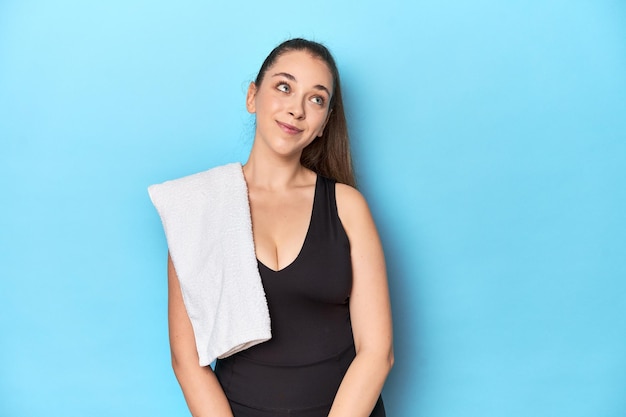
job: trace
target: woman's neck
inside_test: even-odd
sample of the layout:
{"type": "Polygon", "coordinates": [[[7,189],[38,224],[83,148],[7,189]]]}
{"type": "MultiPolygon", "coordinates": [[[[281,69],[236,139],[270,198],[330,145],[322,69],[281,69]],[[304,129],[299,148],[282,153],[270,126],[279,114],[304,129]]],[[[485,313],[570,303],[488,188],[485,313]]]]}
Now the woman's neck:
{"type": "Polygon", "coordinates": [[[282,190],[293,187],[302,186],[309,182],[313,173],[300,164],[299,158],[292,158],[288,159],[276,158],[260,155],[253,150],[250,154],[249,159],[243,167],[244,176],[249,188],[262,188],[268,190],[282,190]]]}

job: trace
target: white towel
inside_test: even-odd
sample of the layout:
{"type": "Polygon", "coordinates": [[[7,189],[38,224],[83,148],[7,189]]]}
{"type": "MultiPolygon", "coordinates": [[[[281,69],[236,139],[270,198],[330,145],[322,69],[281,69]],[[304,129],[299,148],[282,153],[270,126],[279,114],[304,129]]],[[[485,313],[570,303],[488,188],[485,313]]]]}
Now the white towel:
{"type": "Polygon", "coordinates": [[[183,300],[193,328],[200,366],[207,366],[217,358],[226,357],[271,338],[269,311],[260,277],[255,253],[247,188],[240,163],[232,163],[203,172],[149,187],[149,194],[162,220],[171,257],[181,285],[183,300]]]}

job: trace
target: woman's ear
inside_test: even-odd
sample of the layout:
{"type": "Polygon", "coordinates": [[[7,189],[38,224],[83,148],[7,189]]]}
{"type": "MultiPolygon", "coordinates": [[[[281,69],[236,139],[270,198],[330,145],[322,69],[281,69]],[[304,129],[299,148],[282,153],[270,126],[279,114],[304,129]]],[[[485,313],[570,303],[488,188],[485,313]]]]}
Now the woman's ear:
{"type": "Polygon", "coordinates": [[[254,82],[250,82],[247,92],[246,101],[246,107],[248,112],[252,114],[256,113],[255,97],[256,97],[257,88],[254,82]]]}

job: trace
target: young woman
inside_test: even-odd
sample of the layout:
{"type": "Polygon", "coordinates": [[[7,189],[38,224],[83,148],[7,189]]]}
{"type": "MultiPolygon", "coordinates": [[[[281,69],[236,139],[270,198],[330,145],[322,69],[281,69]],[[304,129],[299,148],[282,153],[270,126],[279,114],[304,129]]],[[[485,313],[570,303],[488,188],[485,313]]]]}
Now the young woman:
{"type": "Polygon", "coordinates": [[[253,147],[242,172],[247,185],[255,253],[271,319],[272,339],[217,361],[215,368],[199,366],[193,329],[184,304],[177,272],[169,259],[169,326],[173,368],[193,416],[274,417],[278,416],[331,417],[385,416],[380,393],[393,363],[391,315],[383,253],[377,232],[365,200],[355,188],[338,71],[332,56],[323,45],[302,39],[292,39],[276,47],[265,60],[255,81],[249,85],[246,101],[247,110],[257,116],[253,147]]]}

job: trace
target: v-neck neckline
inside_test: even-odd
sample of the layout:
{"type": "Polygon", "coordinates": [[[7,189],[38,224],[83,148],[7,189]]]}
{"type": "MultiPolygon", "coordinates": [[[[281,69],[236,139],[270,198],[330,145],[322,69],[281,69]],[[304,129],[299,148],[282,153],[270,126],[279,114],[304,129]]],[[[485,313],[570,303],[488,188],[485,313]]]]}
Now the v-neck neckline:
{"type": "Polygon", "coordinates": [[[300,249],[298,253],[294,259],[289,263],[281,269],[275,270],[266,265],[261,261],[257,258],[257,262],[259,266],[273,273],[277,274],[289,269],[298,262],[304,250],[310,235],[313,223],[314,215],[318,198],[320,183],[320,177],[317,173],[314,192],[313,201],[311,208],[311,212],[307,229],[300,249]]]}

